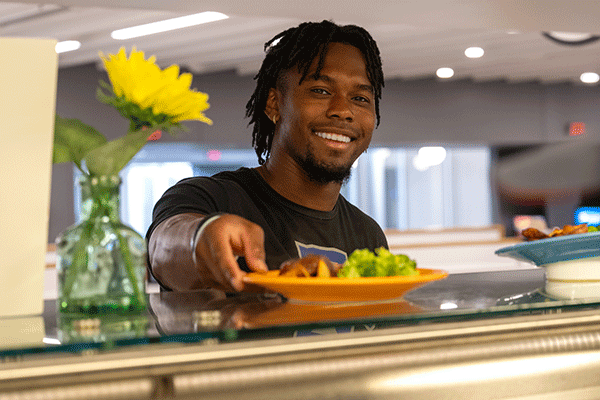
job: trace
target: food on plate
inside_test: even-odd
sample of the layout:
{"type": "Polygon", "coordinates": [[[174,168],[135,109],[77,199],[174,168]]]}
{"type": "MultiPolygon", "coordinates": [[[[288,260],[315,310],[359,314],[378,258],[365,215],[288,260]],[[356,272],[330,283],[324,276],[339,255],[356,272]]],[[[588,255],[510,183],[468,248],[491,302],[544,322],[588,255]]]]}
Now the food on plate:
{"type": "Polygon", "coordinates": [[[355,250],[348,258],[344,264],[333,263],[326,257],[318,255],[310,255],[300,258],[296,258],[286,261],[280,267],[279,276],[286,277],[336,277],[347,278],[370,277],[403,276],[417,275],[420,273],[416,269],[416,262],[405,255],[400,254],[396,255],[382,247],[375,250],[375,253],[367,249],[355,250]]]}
{"type": "Polygon", "coordinates": [[[588,227],[588,225],[584,223],[585,224],[573,225],[564,225],[562,229],[554,228],[550,234],[547,234],[535,228],[527,228],[520,233],[529,241],[548,238],[576,234],[585,233],[594,231],[598,231],[598,228],[591,226],[588,227]]]}
{"type": "Polygon", "coordinates": [[[331,262],[327,257],[313,254],[304,257],[291,259],[281,264],[279,271],[279,276],[294,277],[333,277],[337,276],[337,271],[341,266],[340,264],[331,262]]]}
{"type": "Polygon", "coordinates": [[[547,238],[551,236],[535,228],[527,228],[521,232],[521,235],[529,241],[547,238]]]}
{"type": "Polygon", "coordinates": [[[420,274],[416,268],[416,262],[403,254],[394,254],[382,247],[377,249],[374,253],[367,249],[356,250],[351,254],[338,272],[338,277],[352,278],[363,277],[411,276],[420,274]]]}

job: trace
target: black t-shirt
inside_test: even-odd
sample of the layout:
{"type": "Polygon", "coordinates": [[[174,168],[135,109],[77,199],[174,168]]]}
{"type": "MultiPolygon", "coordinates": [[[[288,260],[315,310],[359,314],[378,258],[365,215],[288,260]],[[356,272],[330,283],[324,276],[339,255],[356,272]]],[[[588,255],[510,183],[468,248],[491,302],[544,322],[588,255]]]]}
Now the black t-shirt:
{"type": "MultiPolygon", "coordinates": [[[[182,213],[197,213],[206,215],[221,212],[238,215],[261,226],[264,230],[265,238],[266,263],[270,269],[278,269],[281,263],[291,258],[300,257],[315,253],[325,255],[335,262],[343,263],[353,250],[366,248],[372,251],[379,247],[388,247],[386,237],[377,223],[340,195],[334,209],[327,212],[310,209],[296,204],[280,195],[268,185],[255,169],[241,168],[235,171],[222,172],[210,177],[198,177],[186,178],[167,190],[155,206],[153,214],[153,222],[148,231],[147,238],[151,236],[152,232],[156,226],[169,217],[182,213]]],[[[244,262],[240,262],[241,269],[248,270],[244,262]]]]}

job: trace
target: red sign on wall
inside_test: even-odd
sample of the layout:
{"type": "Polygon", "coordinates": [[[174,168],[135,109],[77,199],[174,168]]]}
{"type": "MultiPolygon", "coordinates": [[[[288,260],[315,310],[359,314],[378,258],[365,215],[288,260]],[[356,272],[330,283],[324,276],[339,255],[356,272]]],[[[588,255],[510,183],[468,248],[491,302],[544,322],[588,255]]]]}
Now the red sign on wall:
{"type": "Polygon", "coordinates": [[[569,126],[569,136],[577,136],[585,133],[585,123],[581,122],[571,122],[569,126]]]}

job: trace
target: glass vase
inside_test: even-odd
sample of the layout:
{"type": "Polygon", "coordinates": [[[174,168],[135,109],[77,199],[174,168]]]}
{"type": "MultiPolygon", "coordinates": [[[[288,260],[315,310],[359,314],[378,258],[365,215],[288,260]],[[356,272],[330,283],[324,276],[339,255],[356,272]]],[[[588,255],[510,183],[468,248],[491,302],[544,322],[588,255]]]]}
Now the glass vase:
{"type": "Polygon", "coordinates": [[[84,176],[80,179],[81,191],[81,222],[66,229],[56,238],[58,260],[57,265],[58,288],[57,307],[60,313],[79,314],[130,313],[143,311],[146,307],[145,282],[146,272],[146,246],[145,239],[135,231],[121,222],[119,212],[119,192],[121,181],[119,176],[84,176]]]}

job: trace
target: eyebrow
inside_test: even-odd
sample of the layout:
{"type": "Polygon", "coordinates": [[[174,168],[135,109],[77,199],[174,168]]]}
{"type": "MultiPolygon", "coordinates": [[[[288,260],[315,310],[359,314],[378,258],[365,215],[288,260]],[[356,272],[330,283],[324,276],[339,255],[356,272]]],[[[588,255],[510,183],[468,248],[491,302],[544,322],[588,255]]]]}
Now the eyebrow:
{"type": "MultiPolygon", "coordinates": [[[[330,77],[326,75],[314,73],[315,74],[310,74],[306,77],[309,79],[317,81],[323,81],[329,83],[333,83],[334,80],[330,77]]],[[[356,85],[359,90],[362,90],[367,91],[373,94],[374,94],[374,89],[372,85],[368,84],[360,84],[356,85]]]]}

